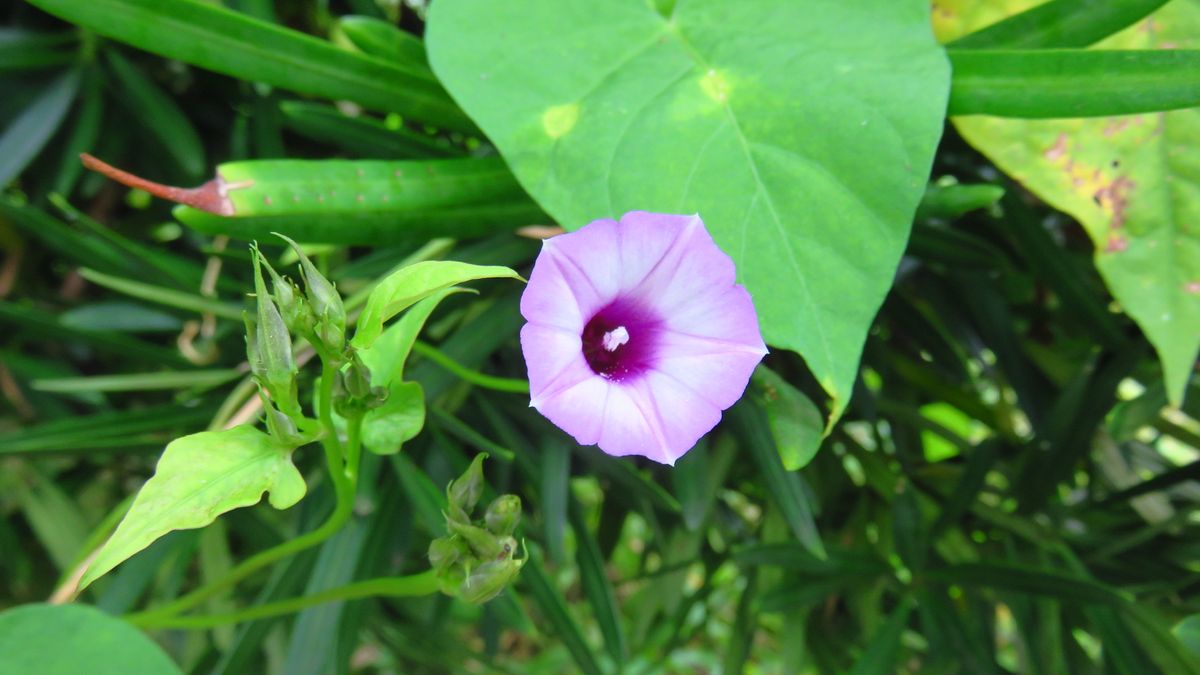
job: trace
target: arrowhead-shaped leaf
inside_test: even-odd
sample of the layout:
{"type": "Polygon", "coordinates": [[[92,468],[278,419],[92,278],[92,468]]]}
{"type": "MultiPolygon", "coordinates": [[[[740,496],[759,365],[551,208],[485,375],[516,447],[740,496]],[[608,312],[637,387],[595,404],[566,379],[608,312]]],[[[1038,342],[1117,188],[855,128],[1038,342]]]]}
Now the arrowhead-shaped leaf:
{"type": "Polygon", "coordinates": [[[547,211],[568,229],[633,210],[701,214],[718,244],[736,260],[740,278],[753,296],[767,343],[799,352],[832,398],[835,418],[848,401],[866,332],[891,282],[942,131],[950,75],[944,52],[933,40],[927,0],[811,0],[803,3],[768,0],[678,0],[666,17],[644,0],[526,0],[513,20],[514,5],[496,0],[440,0],[431,6],[427,37],[434,72],[500,150],[522,184],[547,211]]]}
{"type": "Polygon", "coordinates": [[[269,491],[269,501],[274,508],[285,509],[299,501],[306,492],[306,483],[290,459],[292,448],[279,445],[270,436],[249,426],[240,426],[225,431],[203,432],[183,437],[169,443],[158,463],[155,474],[144,485],[113,535],[99,552],[82,579],[81,588],[86,586],[170,531],[203,527],[211,523],[221,514],[237,508],[255,504],[269,491]]]}

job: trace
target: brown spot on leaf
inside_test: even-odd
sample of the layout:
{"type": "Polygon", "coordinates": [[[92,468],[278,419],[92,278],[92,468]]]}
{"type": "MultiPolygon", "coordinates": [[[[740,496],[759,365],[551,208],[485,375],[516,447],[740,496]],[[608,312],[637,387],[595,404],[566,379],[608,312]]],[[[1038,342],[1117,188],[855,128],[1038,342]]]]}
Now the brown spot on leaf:
{"type": "Polygon", "coordinates": [[[1044,152],[1044,156],[1051,161],[1055,161],[1064,156],[1067,151],[1068,139],[1066,133],[1060,133],[1057,138],[1054,145],[1044,152]]]}
{"type": "Polygon", "coordinates": [[[1122,227],[1125,223],[1130,191],[1137,185],[1125,175],[1115,177],[1110,183],[1101,187],[1094,193],[1093,197],[1097,204],[1111,214],[1110,228],[1117,229],[1122,227]]]}
{"type": "Polygon", "coordinates": [[[1128,127],[1130,123],[1130,119],[1126,117],[1114,119],[1105,126],[1102,132],[1105,137],[1111,137],[1128,127]]]}
{"type": "Polygon", "coordinates": [[[1105,253],[1118,253],[1127,250],[1128,246],[1128,240],[1122,235],[1114,234],[1110,234],[1107,245],[1104,250],[1105,253]]]}
{"type": "Polygon", "coordinates": [[[1188,293],[1195,294],[1200,294],[1200,281],[1192,281],[1185,284],[1185,289],[1188,293]]]}

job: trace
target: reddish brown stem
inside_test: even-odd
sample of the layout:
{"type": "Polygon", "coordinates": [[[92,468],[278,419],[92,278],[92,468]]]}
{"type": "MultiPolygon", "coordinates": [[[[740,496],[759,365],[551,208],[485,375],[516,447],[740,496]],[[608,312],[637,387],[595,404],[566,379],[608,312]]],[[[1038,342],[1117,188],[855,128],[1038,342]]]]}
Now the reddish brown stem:
{"type": "Polygon", "coordinates": [[[84,166],[129,187],[142,190],[152,195],[222,216],[234,216],[232,204],[225,195],[224,182],[219,176],[195,188],[183,188],[156,183],[119,169],[87,153],[82,153],[80,157],[84,166]]]}

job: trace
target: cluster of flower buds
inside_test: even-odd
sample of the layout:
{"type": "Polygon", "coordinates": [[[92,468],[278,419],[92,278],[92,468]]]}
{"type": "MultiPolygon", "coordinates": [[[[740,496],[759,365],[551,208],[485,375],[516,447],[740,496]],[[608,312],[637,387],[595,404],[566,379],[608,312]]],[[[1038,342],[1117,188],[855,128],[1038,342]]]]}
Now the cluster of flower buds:
{"type": "Polygon", "coordinates": [[[432,540],[429,549],[429,559],[440,580],[443,592],[473,603],[483,603],[495,597],[516,578],[526,560],[516,557],[517,543],[513,535],[520,519],[522,507],[519,497],[510,494],[498,496],[487,508],[483,520],[472,522],[470,515],[481,498],[483,489],[482,462],[488,455],[479,453],[465,472],[447,487],[448,504],[446,512],[447,536],[432,540]]]}
{"type": "Polygon", "coordinates": [[[344,372],[339,372],[335,388],[338,393],[339,407],[347,411],[363,411],[381,405],[386,396],[386,390],[371,387],[369,369],[346,347],[346,313],[342,299],[333,284],[321,274],[293,240],[283,237],[298,254],[305,292],[293,282],[277,273],[256,246],[252,246],[257,306],[255,315],[245,314],[248,359],[263,396],[267,425],[273,435],[286,443],[299,444],[313,440],[298,430],[296,424],[303,416],[297,397],[297,367],[292,350],[292,335],[302,336],[315,346],[323,357],[337,364],[351,364],[344,372]],[[272,283],[269,293],[263,273],[264,267],[272,283]]]}

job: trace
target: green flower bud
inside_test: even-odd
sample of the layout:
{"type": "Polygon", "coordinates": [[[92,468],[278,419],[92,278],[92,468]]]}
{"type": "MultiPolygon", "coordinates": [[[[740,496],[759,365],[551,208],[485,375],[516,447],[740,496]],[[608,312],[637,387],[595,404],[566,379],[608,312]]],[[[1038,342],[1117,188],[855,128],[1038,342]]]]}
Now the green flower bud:
{"type": "Polygon", "coordinates": [[[313,440],[299,431],[293,418],[276,409],[267,397],[260,392],[260,397],[263,403],[268,430],[273,438],[282,444],[292,447],[298,447],[313,440]]]}
{"type": "Polygon", "coordinates": [[[441,570],[437,570],[437,575],[439,582],[439,587],[442,592],[451,596],[457,596],[462,585],[467,578],[466,570],[464,565],[460,563],[441,570]]]}
{"type": "Polygon", "coordinates": [[[483,603],[497,596],[508,585],[515,579],[523,566],[525,559],[508,558],[504,560],[486,562],[471,570],[461,585],[459,591],[459,597],[468,602],[479,604],[483,603]]]}
{"type": "Polygon", "coordinates": [[[506,536],[512,535],[520,520],[522,512],[522,503],[518,496],[510,494],[498,496],[488,507],[484,517],[487,528],[495,535],[506,536]]]}
{"type": "MultiPolygon", "coordinates": [[[[447,489],[448,501],[452,515],[458,516],[460,512],[469,516],[481,497],[484,485],[483,481],[482,462],[488,457],[487,453],[480,453],[474,459],[471,464],[461,476],[450,483],[447,489]]],[[[455,518],[463,523],[469,522],[469,517],[465,518],[455,518]]]]}
{"type": "Polygon", "coordinates": [[[271,295],[267,293],[261,270],[261,255],[255,246],[253,259],[255,272],[255,290],[257,303],[256,324],[254,330],[253,348],[257,353],[260,370],[256,374],[273,399],[284,412],[291,414],[299,414],[299,407],[296,395],[296,375],[298,371],[292,352],[291,337],[280,313],[271,295]]]}
{"type": "Polygon", "coordinates": [[[339,355],[344,347],[346,323],[346,313],[342,299],[333,284],[320,273],[295,241],[281,234],[275,234],[290,244],[299,257],[302,275],[304,279],[308,298],[315,320],[315,334],[327,350],[339,355]]]}
{"type": "Polygon", "coordinates": [[[431,541],[428,551],[428,556],[432,567],[440,572],[447,570],[456,563],[467,558],[471,553],[465,541],[457,537],[444,537],[431,541]]]}
{"type": "Polygon", "coordinates": [[[285,279],[278,274],[268,263],[265,267],[272,278],[272,287],[274,298],[286,325],[294,333],[305,335],[312,331],[316,323],[312,309],[308,302],[300,293],[299,288],[289,279],[285,279]]]}
{"type": "Polygon", "coordinates": [[[313,331],[315,336],[322,346],[334,355],[340,354],[345,345],[345,332],[344,321],[340,324],[323,317],[319,317],[315,322],[313,331]]]}
{"type": "Polygon", "coordinates": [[[265,381],[266,369],[262,356],[257,344],[257,332],[256,325],[252,319],[249,312],[243,310],[243,319],[246,331],[245,338],[247,349],[247,359],[251,369],[252,374],[260,381],[265,381]]]}
{"type": "Polygon", "coordinates": [[[378,408],[384,405],[391,394],[388,388],[380,386],[371,387],[370,395],[365,402],[365,406],[368,410],[378,408]]]}
{"type": "Polygon", "coordinates": [[[448,528],[450,532],[457,535],[466,541],[474,555],[478,558],[484,560],[495,560],[509,557],[515,549],[516,541],[510,536],[498,536],[483,528],[474,525],[461,523],[447,518],[448,528]]]}
{"type": "Polygon", "coordinates": [[[355,355],[351,360],[349,367],[343,374],[345,388],[349,395],[357,399],[365,400],[372,395],[371,382],[371,372],[363,362],[355,355]]]}

